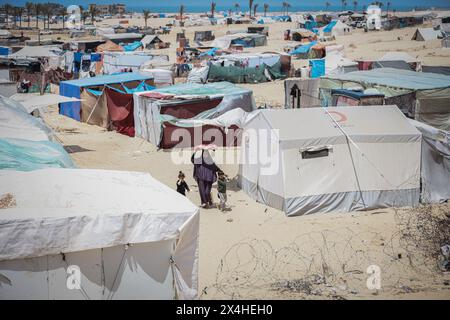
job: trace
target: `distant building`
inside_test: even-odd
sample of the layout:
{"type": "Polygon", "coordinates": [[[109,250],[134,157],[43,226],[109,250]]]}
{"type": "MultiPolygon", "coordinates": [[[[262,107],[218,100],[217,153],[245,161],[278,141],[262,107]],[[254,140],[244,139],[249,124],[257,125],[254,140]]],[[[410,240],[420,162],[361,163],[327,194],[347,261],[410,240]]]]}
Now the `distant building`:
{"type": "Polygon", "coordinates": [[[95,4],[91,4],[90,3],[89,8],[90,10],[93,6],[96,10],[98,15],[118,14],[123,14],[126,12],[126,8],[125,4],[121,4],[103,5],[95,4]]]}

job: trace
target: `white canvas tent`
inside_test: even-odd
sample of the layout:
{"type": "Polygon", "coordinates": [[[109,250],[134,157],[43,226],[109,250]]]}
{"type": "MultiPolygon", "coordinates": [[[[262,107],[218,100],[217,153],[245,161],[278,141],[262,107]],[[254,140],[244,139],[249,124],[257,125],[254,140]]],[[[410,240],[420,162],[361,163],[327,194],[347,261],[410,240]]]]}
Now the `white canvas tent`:
{"type": "Polygon", "coordinates": [[[117,73],[130,68],[135,72],[139,71],[140,68],[146,64],[155,62],[156,63],[161,62],[168,63],[169,59],[167,55],[156,55],[148,51],[136,51],[132,52],[103,52],[103,74],[112,74],[117,73]]]}
{"type": "Polygon", "coordinates": [[[421,41],[426,41],[438,39],[440,37],[442,37],[442,32],[439,30],[435,30],[432,28],[418,28],[414,34],[412,38],[412,40],[421,41]]]}
{"type": "Polygon", "coordinates": [[[421,134],[409,122],[396,106],[360,106],[362,107],[314,108],[274,110],[262,110],[246,124],[243,140],[242,159],[239,172],[239,183],[243,190],[256,200],[283,211],[289,216],[333,211],[344,212],[394,206],[409,206],[418,204],[420,191],[420,160],[421,134]]]}
{"type": "Polygon", "coordinates": [[[393,52],[388,52],[382,57],[381,57],[380,61],[404,61],[408,63],[417,63],[420,61],[416,58],[415,58],[412,56],[405,52],[401,52],[391,51],[393,52]]]}
{"type": "Polygon", "coordinates": [[[11,201],[0,209],[0,273],[4,282],[7,278],[7,284],[3,283],[0,292],[0,299],[191,299],[197,296],[198,237],[199,219],[198,208],[185,197],[145,173],[79,169],[44,169],[27,172],[0,171],[0,196],[9,195],[11,201]],[[79,283],[70,276],[70,265],[79,269],[79,283]],[[79,285],[79,289],[69,285],[69,278],[79,285]]]}

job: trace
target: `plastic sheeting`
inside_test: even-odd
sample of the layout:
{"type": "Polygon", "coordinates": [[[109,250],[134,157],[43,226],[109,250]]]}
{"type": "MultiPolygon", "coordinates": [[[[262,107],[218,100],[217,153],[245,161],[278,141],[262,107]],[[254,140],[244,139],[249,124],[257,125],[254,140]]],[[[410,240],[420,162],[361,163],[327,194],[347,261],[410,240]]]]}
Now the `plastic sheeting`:
{"type": "Polygon", "coordinates": [[[60,144],[49,141],[32,141],[20,139],[12,139],[7,138],[3,139],[0,139],[0,170],[7,169],[21,171],[28,171],[51,167],[64,168],[73,168],[74,165],[70,157],[60,144]]]}
{"type": "Polygon", "coordinates": [[[422,183],[421,202],[426,203],[438,203],[447,201],[450,197],[450,133],[447,131],[439,130],[420,122],[412,120],[409,120],[422,134],[421,179],[422,183]]]}
{"type": "Polygon", "coordinates": [[[14,207],[1,209],[0,222],[0,261],[23,259],[63,253],[70,253],[130,244],[151,243],[167,240],[177,240],[170,260],[165,263],[165,270],[158,269],[153,271],[166,273],[171,267],[174,274],[177,296],[182,299],[193,299],[197,296],[199,211],[197,207],[185,197],[155,179],[147,173],[80,169],[45,169],[28,172],[16,172],[6,171],[0,172],[0,194],[11,194],[16,203],[14,207]]]}
{"type": "Polygon", "coordinates": [[[41,119],[31,116],[27,111],[20,103],[9,98],[0,97],[0,138],[5,138],[22,139],[36,141],[44,141],[53,139],[53,135],[48,127],[43,123],[41,119]]]}
{"type": "Polygon", "coordinates": [[[318,44],[316,43],[318,42],[314,41],[307,44],[300,46],[296,48],[290,52],[288,53],[291,55],[295,55],[308,53],[314,45],[318,44]]]}

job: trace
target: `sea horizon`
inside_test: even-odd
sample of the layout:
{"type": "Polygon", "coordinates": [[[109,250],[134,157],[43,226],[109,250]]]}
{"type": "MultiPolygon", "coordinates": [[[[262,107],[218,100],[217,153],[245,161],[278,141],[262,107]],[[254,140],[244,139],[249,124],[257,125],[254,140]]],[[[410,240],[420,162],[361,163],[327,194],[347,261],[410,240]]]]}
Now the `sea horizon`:
{"type": "MultiPolygon", "coordinates": [[[[138,5],[140,6],[127,5],[126,8],[128,12],[142,12],[144,9],[154,13],[175,13],[179,11],[180,6],[178,5],[157,6],[153,5],[138,5]]],[[[318,11],[323,11],[338,12],[342,11],[342,6],[338,5],[330,6],[327,9],[325,5],[293,5],[289,9],[288,13],[311,11],[311,12],[318,11]]],[[[390,11],[394,10],[399,11],[414,11],[412,10],[420,11],[436,9],[437,10],[450,10],[450,6],[430,6],[394,5],[389,6],[390,11]]],[[[203,5],[185,5],[184,11],[187,13],[201,13],[210,12],[210,3],[203,5]]],[[[236,8],[225,5],[217,5],[215,12],[226,12],[230,10],[236,13],[236,8]]],[[[276,6],[270,6],[267,12],[273,13],[278,12],[286,12],[280,4],[276,6]]],[[[248,12],[248,7],[241,5],[237,12],[248,12]]],[[[355,11],[364,11],[367,5],[358,5],[355,11]]],[[[265,10],[262,5],[259,5],[256,13],[261,13],[265,10]]],[[[348,5],[344,10],[354,11],[354,5],[348,5]]],[[[385,11],[387,9],[385,6],[381,8],[385,11]]]]}

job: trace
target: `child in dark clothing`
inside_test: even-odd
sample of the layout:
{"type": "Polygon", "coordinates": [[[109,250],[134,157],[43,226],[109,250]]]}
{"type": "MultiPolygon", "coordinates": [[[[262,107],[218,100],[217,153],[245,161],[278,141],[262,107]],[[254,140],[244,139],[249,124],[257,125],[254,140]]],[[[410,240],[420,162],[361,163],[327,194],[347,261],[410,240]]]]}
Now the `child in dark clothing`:
{"type": "Polygon", "coordinates": [[[190,190],[187,184],[184,179],[185,179],[185,174],[181,171],[180,170],[178,177],[177,184],[176,182],[177,188],[177,192],[185,196],[187,195],[185,193],[187,189],[187,191],[190,192],[190,190]]]}
{"type": "Polygon", "coordinates": [[[218,197],[220,201],[219,208],[221,211],[225,211],[226,209],[227,194],[226,193],[226,185],[228,178],[222,171],[218,171],[218,178],[217,182],[218,184],[217,188],[218,190],[218,197]]]}

